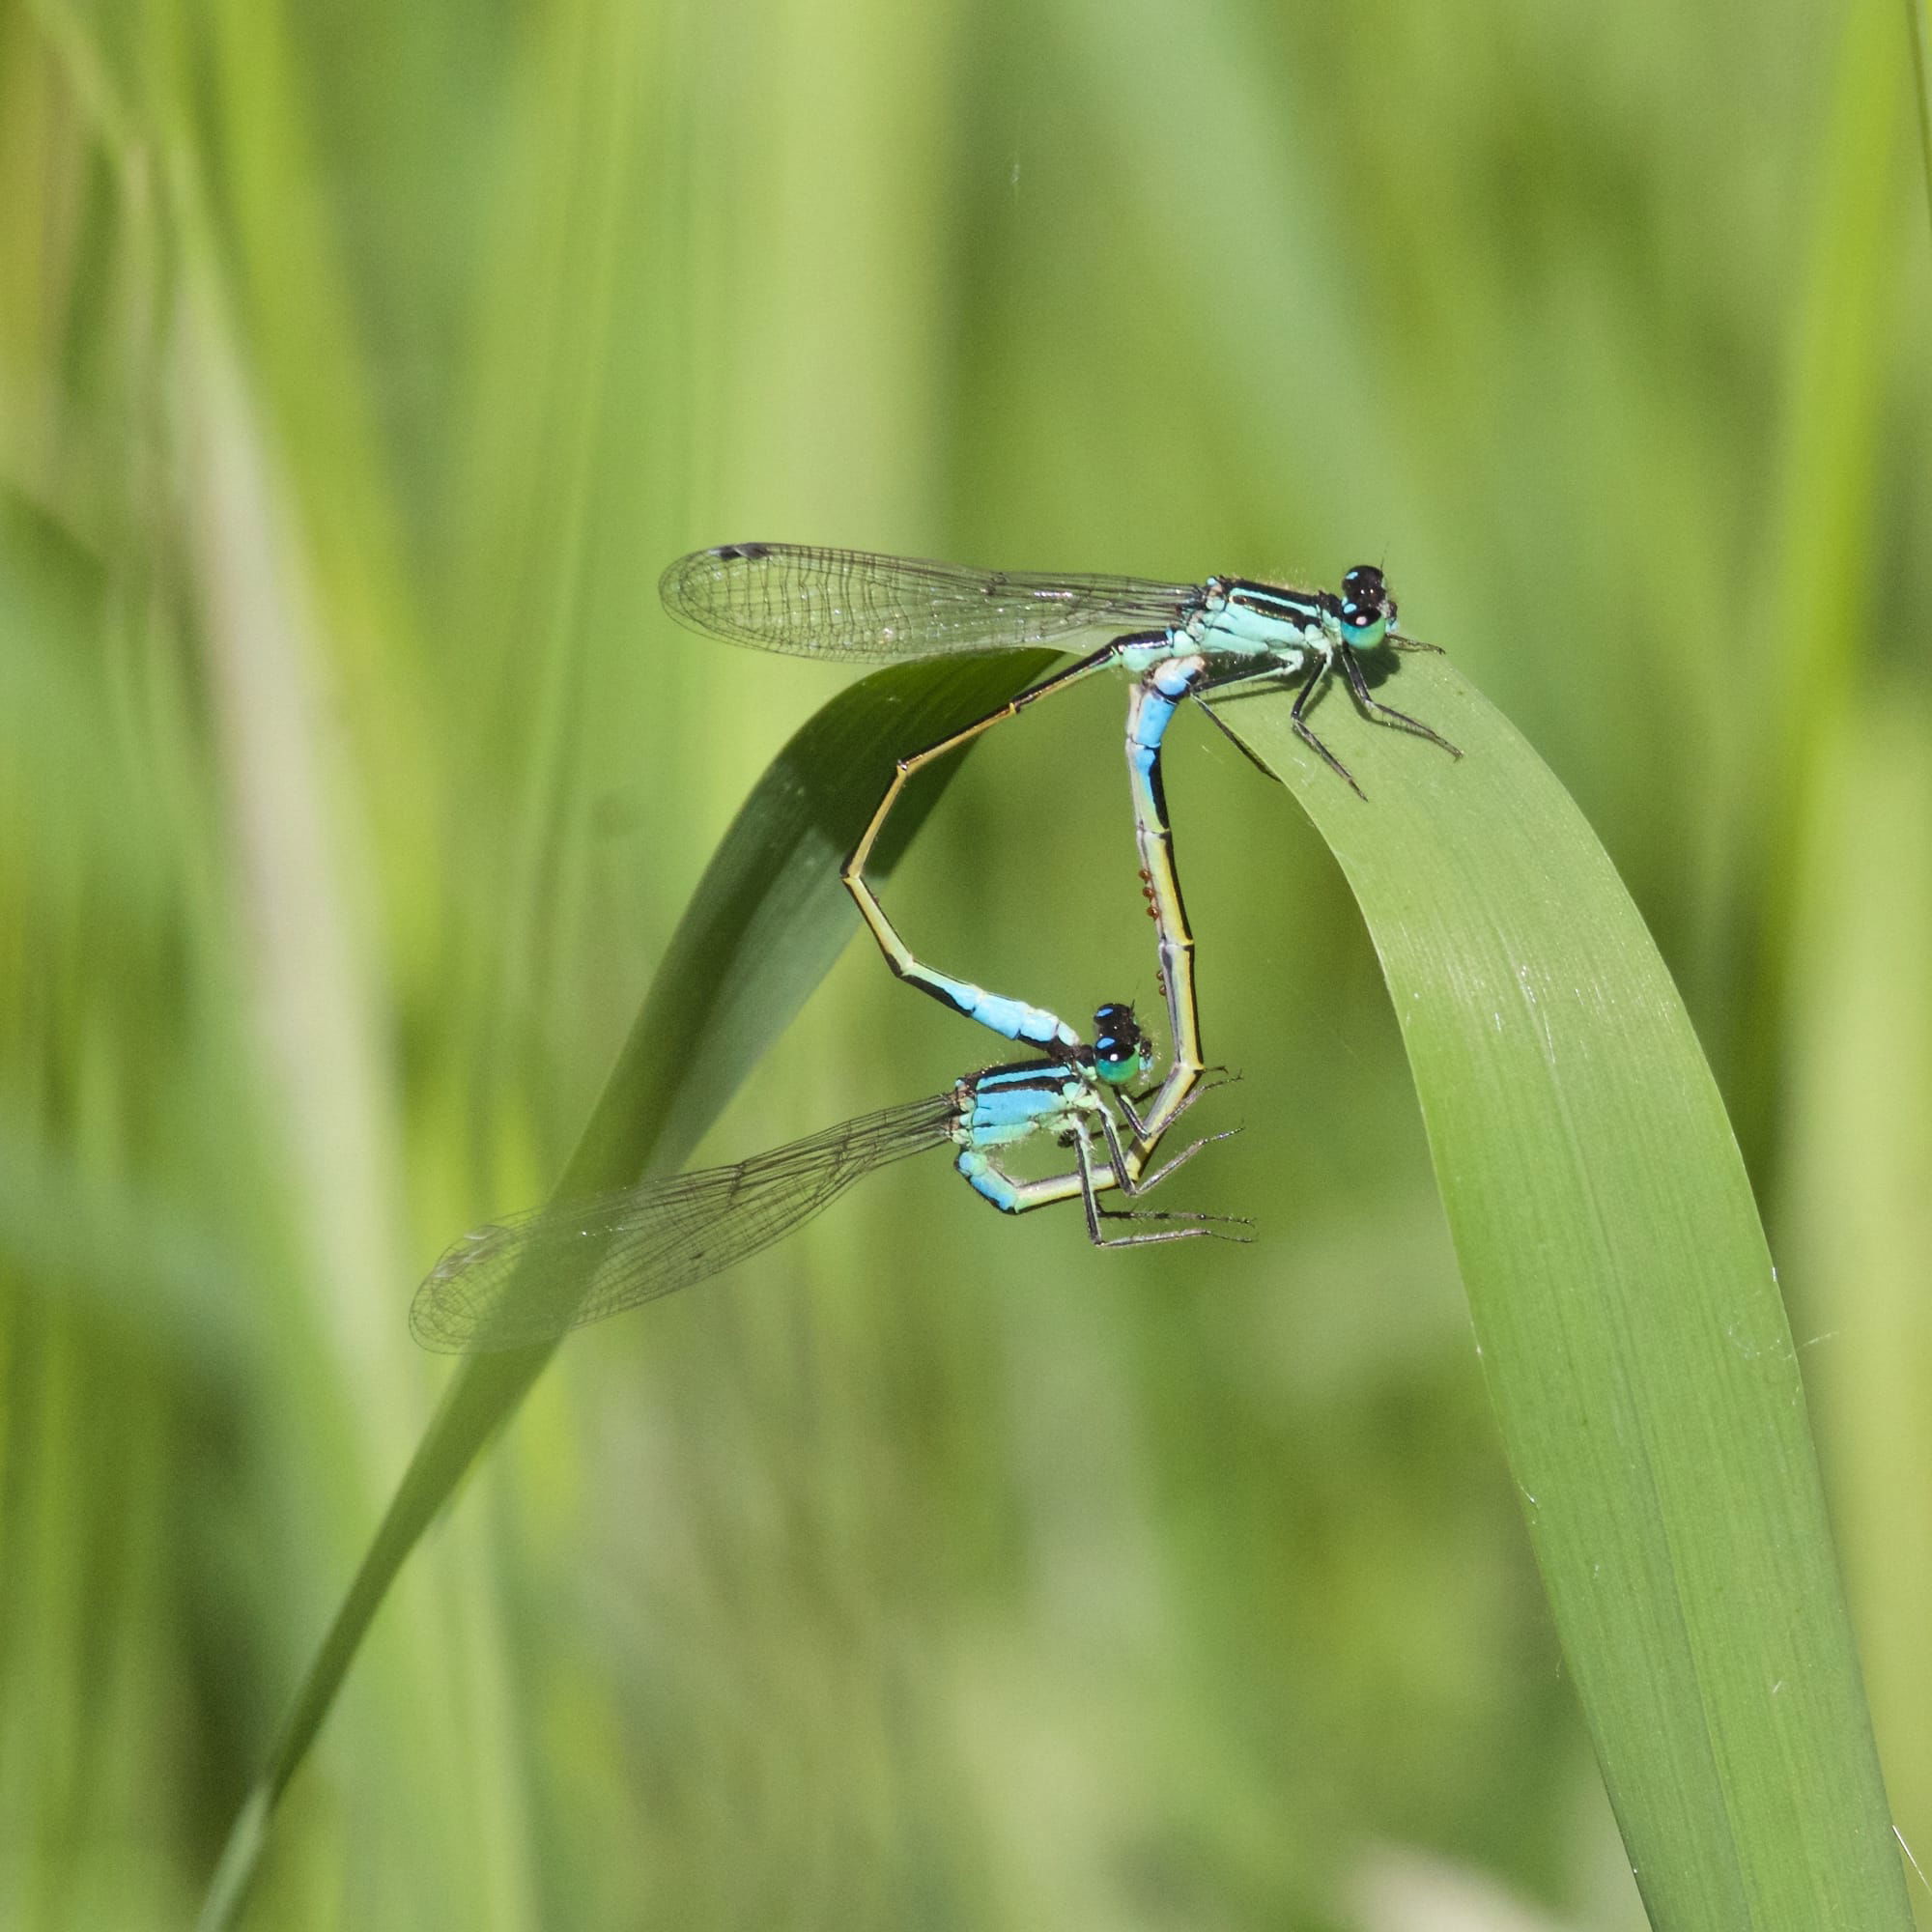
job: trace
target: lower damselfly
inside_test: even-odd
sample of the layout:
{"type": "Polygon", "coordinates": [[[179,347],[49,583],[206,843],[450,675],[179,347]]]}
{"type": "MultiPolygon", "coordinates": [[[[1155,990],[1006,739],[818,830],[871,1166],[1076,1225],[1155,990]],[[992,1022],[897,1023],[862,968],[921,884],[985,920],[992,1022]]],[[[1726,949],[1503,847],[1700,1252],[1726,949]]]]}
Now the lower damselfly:
{"type": "Polygon", "coordinates": [[[1101,1247],[1138,1246],[1214,1235],[1244,1224],[1203,1214],[1101,1208],[1098,1197],[1111,1189],[1136,1201],[1208,1144],[1201,1139],[1151,1172],[1140,1151],[1147,1123],[1129,1090],[1149,1074],[1153,1049],[1129,1006],[1110,1003],[1094,1015],[1094,1042],[965,1076],[946,1093],[866,1116],[732,1165],[696,1171],[482,1226],[452,1244],[420,1285],[411,1310],[411,1330],[423,1347],[441,1352],[478,1352],[533,1345],[711,1277],[783,1239],[867,1173],[935,1147],[952,1146],[955,1168],[979,1195],[1006,1213],[1018,1214],[1075,1198],[1083,1202],[1090,1239],[1101,1247]],[[1042,1139],[1074,1151],[1072,1171],[1038,1179],[1018,1179],[1006,1163],[1014,1149],[1042,1139]]]}

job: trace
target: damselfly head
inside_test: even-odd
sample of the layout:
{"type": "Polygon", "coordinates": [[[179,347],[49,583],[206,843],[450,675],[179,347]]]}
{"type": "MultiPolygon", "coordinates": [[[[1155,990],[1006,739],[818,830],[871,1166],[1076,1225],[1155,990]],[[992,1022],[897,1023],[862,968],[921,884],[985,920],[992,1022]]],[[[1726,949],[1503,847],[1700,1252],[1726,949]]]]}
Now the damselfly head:
{"type": "Polygon", "coordinates": [[[1153,1043],[1139,1024],[1133,1008],[1128,1004],[1109,1003],[1098,1008],[1094,1016],[1094,1058],[1095,1074],[1108,1085],[1118,1088],[1128,1087],[1146,1076],[1153,1056],[1153,1043]]]}
{"type": "Polygon", "coordinates": [[[1343,577],[1337,615],[1346,642],[1357,652],[1376,649],[1396,622],[1397,607],[1379,568],[1365,564],[1352,568],[1343,577]]]}

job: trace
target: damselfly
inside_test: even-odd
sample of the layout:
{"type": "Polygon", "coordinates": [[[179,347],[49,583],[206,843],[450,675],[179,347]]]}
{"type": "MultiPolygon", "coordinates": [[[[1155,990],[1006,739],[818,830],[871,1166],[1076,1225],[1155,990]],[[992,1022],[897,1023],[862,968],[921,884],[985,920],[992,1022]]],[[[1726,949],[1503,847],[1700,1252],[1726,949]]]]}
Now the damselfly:
{"type": "Polygon", "coordinates": [[[1159,934],[1162,979],[1174,1046],[1168,1076],[1148,1116],[1144,1153],[1184,1103],[1203,1068],[1192,954],[1159,771],[1163,735],[1182,698],[1222,693],[1303,680],[1291,712],[1296,733],[1360,795],[1360,785],[1307,723],[1306,711],[1338,665],[1364,714],[1461,753],[1430,726],[1375,699],[1359,659],[1378,648],[1437,650],[1398,631],[1396,607],[1379,568],[1363,564],[1346,573],[1339,594],[1220,577],[1186,585],[1118,577],[984,572],[946,563],[805,546],[747,543],[695,553],[672,563],[660,581],[667,611],[693,629],[735,642],[801,657],[876,663],[1051,645],[1097,629],[1122,632],[1104,646],[949,737],[898,760],[893,781],[843,869],[843,880],[895,973],[1009,1038],[1067,1045],[1078,1037],[1054,1014],[946,975],[919,960],[900,938],[864,875],[873,845],[906,783],[927,765],[1041,699],[1106,668],[1122,668],[1136,680],[1129,709],[1127,748],[1142,871],[1159,934]]]}
{"type": "Polygon", "coordinates": [[[1122,1129],[1142,1140],[1145,1123],[1129,1090],[1149,1072],[1152,1047],[1130,1007],[1112,1003],[1095,1011],[1094,1045],[1059,1049],[1049,1058],[980,1070],[940,1094],[875,1113],[730,1166],[694,1172],[483,1226],[452,1244],[417,1290],[411,1313],[412,1331],[424,1348],[445,1352],[486,1351],[538,1343],[710,1277],[781,1240],[876,1168],[942,1145],[955,1148],[955,1168],[984,1200],[1014,1215],[1075,1197],[1083,1201],[1090,1238],[1102,1247],[1133,1246],[1216,1234],[1225,1218],[1188,1213],[1102,1209],[1096,1197],[1113,1188],[1135,1201],[1208,1144],[1199,1140],[1151,1174],[1122,1129]],[[1019,1180],[1005,1164],[1010,1150],[1041,1136],[1074,1151],[1075,1169],[1044,1179],[1019,1180]],[[1109,1224],[1150,1221],[1190,1224],[1110,1234],[1109,1224]]]}

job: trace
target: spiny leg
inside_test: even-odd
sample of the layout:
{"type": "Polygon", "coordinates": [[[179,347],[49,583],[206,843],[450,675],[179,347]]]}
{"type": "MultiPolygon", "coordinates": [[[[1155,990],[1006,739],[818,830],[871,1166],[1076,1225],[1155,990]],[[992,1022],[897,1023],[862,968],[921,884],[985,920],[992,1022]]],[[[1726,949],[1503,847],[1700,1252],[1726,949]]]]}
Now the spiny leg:
{"type": "Polygon", "coordinates": [[[1076,1044],[1078,1037],[1051,1012],[986,992],[973,983],[952,979],[923,964],[902,941],[863,873],[877,840],[908,781],[922,770],[1046,696],[1064,690],[1114,662],[1120,646],[1117,642],[1034,686],[959,731],[896,761],[895,775],[859,841],[841,868],[841,879],[894,973],[953,1009],[1010,1038],[1040,1044],[1076,1044]]]}
{"type": "Polygon", "coordinates": [[[1458,758],[1463,755],[1461,750],[1427,724],[1406,713],[1380,703],[1373,696],[1361,667],[1351,650],[1344,647],[1342,654],[1343,666],[1356,702],[1372,720],[1389,723],[1429,740],[1458,758]]]}
{"type": "Polygon", "coordinates": [[[1076,1120],[1074,1126],[1075,1146],[1090,1241],[1097,1247],[1108,1248],[1151,1244],[1209,1235],[1213,1230],[1204,1225],[1143,1231],[1110,1236],[1103,1232],[1101,1224],[1106,1219],[1134,1221],[1186,1219],[1198,1221],[1208,1218],[1144,1209],[1126,1214],[1102,1210],[1098,1205],[1091,1141],[1085,1122],[1076,1120]]]}
{"type": "Polygon", "coordinates": [[[1218,714],[1204,696],[1196,699],[1200,709],[1236,749],[1264,777],[1271,781],[1277,781],[1277,775],[1240,739],[1218,714]]]}
{"type": "MultiPolygon", "coordinates": [[[[1236,1136],[1244,1129],[1237,1126],[1219,1131],[1192,1142],[1179,1153],[1150,1173],[1144,1174],[1137,1182],[1133,1192],[1137,1194],[1158,1186],[1179,1168],[1209,1145],[1236,1136]]],[[[1230,1225],[1253,1225],[1245,1216],[1205,1215],[1200,1218],[1230,1225]]]]}
{"type": "MultiPolygon", "coordinates": [[[[1366,802],[1366,795],[1350,771],[1333,754],[1306,722],[1305,710],[1332,669],[1333,645],[1316,647],[1319,660],[1297,696],[1291,715],[1294,730],[1351,789],[1366,802]]],[[[1272,666],[1215,681],[1210,687],[1216,695],[1241,696],[1265,685],[1286,684],[1300,673],[1300,667],[1272,666]]],[[[1213,722],[1246,756],[1271,779],[1275,777],[1233,732],[1202,694],[1196,699],[1213,722]]]]}
{"type": "MultiPolygon", "coordinates": [[[[1161,1088],[1151,1088],[1136,1097],[1120,1092],[1114,1097],[1136,1139],[1146,1144],[1157,1136],[1151,1134],[1152,1111],[1145,1115],[1141,1112],[1142,1105],[1158,1099],[1161,1088]]],[[[1163,1132],[1169,1128],[1202,1097],[1217,1086],[1226,1083],[1225,1078],[1212,1081],[1197,1079],[1167,1114],[1162,1125],[1163,1132]]]]}
{"type": "MultiPolygon", "coordinates": [[[[1132,1200],[1152,1189],[1213,1142],[1235,1137],[1241,1129],[1231,1128],[1198,1139],[1150,1174],[1140,1170],[1148,1150],[1126,1150],[1111,1116],[1102,1110],[1099,1117],[1116,1185],[1125,1198],[1132,1200]]],[[[1189,1212],[1160,1216],[1201,1221],[1248,1223],[1242,1218],[1189,1212]]],[[[1142,1216],[1106,1213],[1102,1217],[1130,1219],[1142,1216]]],[[[1198,1089],[1181,1103],[1181,1112],[1202,1090],[1198,1089]]]]}
{"type": "Polygon", "coordinates": [[[1309,747],[1366,802],[1367,796],[1351,773],[1326,746],[1306,722],[1305,709],[1332,672],[1334,646],[1324,651],[1292,707],[1291,718],[1293,728],[1309,747]]]}

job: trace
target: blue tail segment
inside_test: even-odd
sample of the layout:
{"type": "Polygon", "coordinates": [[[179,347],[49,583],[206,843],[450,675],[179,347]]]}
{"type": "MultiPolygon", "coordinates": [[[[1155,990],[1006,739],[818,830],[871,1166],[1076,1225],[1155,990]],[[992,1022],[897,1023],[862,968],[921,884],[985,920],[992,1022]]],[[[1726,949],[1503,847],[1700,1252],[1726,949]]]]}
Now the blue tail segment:
{"type": "Polygon", "coordinates": [[[1008,1038],[1043,1047],[1080,1045],[1079,1037],[1052,1012],[923,968],[905,976],[929,990],[937,999],[1008,1038]]]}
{"type": "Polygon", "coordinates": [[[1160,771],[1160,754],[1166,729],[1182,702],[1206,677],[1206,661],[1198,656],[1166,660],[1153,668],[1143,679],[1139,703],[1130,714],[1129,761],[1133,773],[1147,783],[1162,824],[1166,821],[1166,808],[1160,771]]]}

